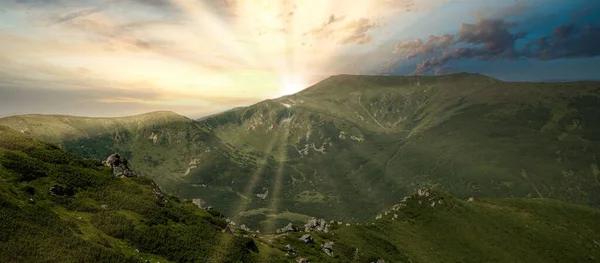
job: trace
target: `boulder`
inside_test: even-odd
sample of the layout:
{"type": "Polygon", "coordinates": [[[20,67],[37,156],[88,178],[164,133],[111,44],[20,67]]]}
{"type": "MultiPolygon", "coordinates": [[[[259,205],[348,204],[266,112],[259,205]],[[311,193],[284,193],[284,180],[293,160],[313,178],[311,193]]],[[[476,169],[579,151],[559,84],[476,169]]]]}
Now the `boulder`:
{"type": "Polygon", "coordinates": [[[276,230],[276,233],[282,233],[293,232],[297,232],[300,230],[290,222],[289,224],[282,228],[276,230]]]}
{"type": "Polygon", "coordinates": [[[323,250],[328,256],[333,257],[333,248],[334,242],[332,241],[330,241],[323,244],[323,250]]]}
{"type": "Polygon", "coordinates": [[[204,200],[200,199],[192,199],[192,202],[201,209],[203,210],[207,210],[209,207],[204,200]]]}
{"type": "Polygon", "coordinates": [[[306,234],[304,235],[298,239],[302,241],[306,244],[310,244],[313,243],[314,240],[310,234],[306,234]]]}
{"type": "Polygon", "coordinates": [[[305,232],[317,231],[320,232],[328,233],[329,231],[329,224],[323,219],[317,219],[313,217],[314,218],[309,219],[305,225],[305,232]]]}
{"type": "Polygon", "coordinates": [[[137,176],[133,170],[129,167],[128,159],[124,157],[119,154],[120,153],[115,153],[107,158],[107,160],[103,163],[107,166],[112,168],[113,170],[113,175],[117,176],[118,177],[135,177],[137,176]]]}

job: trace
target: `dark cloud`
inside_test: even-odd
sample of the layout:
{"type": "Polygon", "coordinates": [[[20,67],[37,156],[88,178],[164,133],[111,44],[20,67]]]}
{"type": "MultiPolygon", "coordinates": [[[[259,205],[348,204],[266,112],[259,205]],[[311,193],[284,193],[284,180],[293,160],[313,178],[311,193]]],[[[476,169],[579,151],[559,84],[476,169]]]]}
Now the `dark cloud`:
{"type": "MultiPolygon", "coordinates": [[[[483,61],[496,60],[512,60],[523,59],[550,60],[568,58],[583,58],[600,56],[600,27],[594,23],[578,24],[574,21],[555,27],[550,34],[535,38],[527,38],[529,32],[519,31],[517,23],[508,22],[502,19],[481,19],[472,24],[463,23],[455,35],[447,35],[431,36],[426,40],[418,39],[399,42],[395,46],[394,52],[398,53],[405,59],[410,59],[427,56],[432,56],[421,60],[417,65],[414,74],[422,74],[428,72],[440,72],[452,60],[470,59],[483,61]],[[519,40],[524,45],[516,45],[519,40]]],[[[589,15],[591,11],[586,11],[576,16],[589,15]]]]}
{"type": "Polygon", "coordinates": [[[530,42],[527,46],[527,56],[542,60],[551,60],[565,58],[580,58],[600,56],[600,26],[591,24],[582,25],[570,24],[566,24],[556,27],[551,35],[538,38],[530,42]]]}
{"type": "Polygon", "coordinates": [[[80,10],[76,12],[70,13],[66,15],[62,16],[58,18],[53,22],[57,23],[61,23],[69,21],[77,18],[82,17],[95,13],[99,12],[103,9],[101,8],[95,8],[91,9],[88,9],[80,10]]]}
{"type": "Polygon", "coordinates": [[[438,36],[430,35],[426,41],[419,39],[412,40],[400,42],[395,45],[395,52],[402,54],[405,59],[411,59],[419,55],[424,54],[432,54],[435,50],[445,49],[454,44],[454,36],[452,35],[446,34],[438,36]]]}
{"type": "Polygon", "coordinates": [[[396,52],[402,54],[405,59],[410,59],[424,55],[429,55],[441,52],[441,55],[421,61],[417,66],[415,73],[420,74],[443,66],[451,60],[458,59],[476,59],[480,60],[503,59],[514,59],[518,57],[518,53],[515,46],[516,41],[525,37],[527,33],[523,32],[514,33],[510,31],[518,25],[515,23],[509,23],[503,20],[495,19],[481,19],[473,24],[463,23],[460,27],[457,35],[449,35],[429,36],[426,42],[420,39],[399,42],[395,47],[396,52]]]}

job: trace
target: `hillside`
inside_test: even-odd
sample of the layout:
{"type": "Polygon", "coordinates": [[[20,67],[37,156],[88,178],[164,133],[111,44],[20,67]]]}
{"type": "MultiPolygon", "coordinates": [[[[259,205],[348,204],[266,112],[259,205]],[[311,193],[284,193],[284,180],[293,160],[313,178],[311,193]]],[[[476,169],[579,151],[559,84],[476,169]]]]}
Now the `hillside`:
{"type": "MultiPolygon", "coordinates": [[[[393,77],[340,75],[331,77],[297,94],[264,102],[202,120],[201,124],[210,129],[224,142],[248,152],[262,154],[267,165],[256,165],[251,180],[257,180],[252,191],[240,186],[238,191],[253,201],[246,207],[255,208],[254,202],[281,212],[287,210],[297,213],[360,220],[389,205],[394,200],[425,186],[448,192],[461,198],[476,197],[535,197],[552,198],[596,207],[600,206],[600,184],[596,158],[600,151],[600,82],[548,83],[507,83],[481,75],[464,73],[437,77],[393,77]],[[253,195],[267,191],[278,199],[262,201],[253,195]]],[[[218,185],[223,183],[203,175],[215,173],[213,167],[199,167],[189,180],[197,184],[218,185]]],[[[241,180],[221,172],[228,180],[241,180]]],[[[193,188],[182,192],[194,193],[193,188]]]]}
{"type": "Polygon", "coordinates": [[[299,93],[210,116],[196,122],[171,113],[150,114],[126,118],[104,119],[69,117],[63,120],[54,116],[18,116],[0,119],[0,123],[50,142],[57,142],[67,151],[86,157],[103,158],[118,150],[131,159],[133,168],[154,179],[166,191],[182,198],[201,198],[236,220],[271,231],[292,221],[301,222],[313,216],[352,221],[366,220],[403,197],[421,188],[433,188],[461,198],[528,197],[551,198],[600,208],[600,177],[596,157],[600,153],[600,82],[545,83],[507,83],[482,75],[462,73],[435,77],[396,77],[343,75],[333,76],[299,93]],[[152,116],[158,120],[137,121],[152,116]],[[46,137],[47,129],[57,136],[46,137]]]}
{"type": "Polygon", "coordinates": [[[93,160],[80,158],[64,152],[53,145],[37,141],[28,136],[0,126],[0,252],[0,262],[333,262],[589,262],[600,257],[600,211],[591,208],[542,199],[518,199],[462,201],[440,192],[422,189],[384,211],[375,219],[359,223],[315,221],[306,228],[277,234],[262,234],[251,232],[228,222],[217,210],[202,210],[192,203],[162,193],[151,180],[141,177],[122,178],[113,176],[111,169],[93,160]]]}

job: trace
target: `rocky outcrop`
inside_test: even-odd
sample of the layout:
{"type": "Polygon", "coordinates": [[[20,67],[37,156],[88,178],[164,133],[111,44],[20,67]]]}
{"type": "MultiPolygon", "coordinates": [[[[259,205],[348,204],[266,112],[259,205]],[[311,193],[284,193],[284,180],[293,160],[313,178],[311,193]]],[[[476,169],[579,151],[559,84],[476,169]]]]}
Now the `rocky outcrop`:
{"type": "Polygon", "coordinates": [[[207,204],[204,200],[200,199],[192,199],[192,202],[199,208],[203,210],[207,210],[209,206],[207,204]]]}
{"type": "Polygon", "coordinates": [[[107,158],[107,160],[103,163],[107,166],[111,167],[113,170],[113,175],[117,176],[118,177],[135,177],[137,176],[135,172],[129,167],[128,159],[124,157],[119,154],[120,153],[115,153],[107,158]]]}
{"type": "Polygon", "coordinates": [[[323,250],[328,256],[333,257],[334,257],[333,252],[333,247],[334,243],[333,241],[329,241],[322,245],[323,246],[323,250]]]}
{"type": "Polygon", "coordinates": [[[289,223],[289,224],[282,228],[276,230],[276,233],[281,233],[294,232],[298,232],[299,230],[298,228],[291,223],[289,223]]]}
{"type": "Polygon", "coordinates": [[[317,219],[313,217],[314,218],[309,219],[305,225],[305,232],[309,232],[314,231],[328,233],[329,231],[329,224],[323,219],[317,219]]]}
{"type": "Polygon", "coordinates": [[[310,234],[306,234],[304,235],[298,239],[302,241],[306,244],[310,244],[313,243],[314,240],[310,234]]]}

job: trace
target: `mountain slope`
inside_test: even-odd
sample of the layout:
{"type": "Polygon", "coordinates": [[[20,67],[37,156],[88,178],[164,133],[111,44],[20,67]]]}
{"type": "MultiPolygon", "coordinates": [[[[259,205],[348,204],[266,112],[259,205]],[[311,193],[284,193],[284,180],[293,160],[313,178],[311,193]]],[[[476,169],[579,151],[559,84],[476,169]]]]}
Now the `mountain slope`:
{"type": "Polygon", "coordinates": [[[210,116],[196,122],[174,114],[153,113],[136,117],[108,119],[82,118],[86,121],[72,121],[78,117],[67,117],[69,123],[53,116],[18,116],[0,119],[0,123],[42,139],[57,142],[67,151],[86,157],[102,158],[115,151],[120,151],[130,158],[135,169],[152,178],[168,192],[183,198],[201,198],[236,220],[271,231],[292,221],[301,222],[313,216],[342,220],[366,220],[398,199],[423,187],[434,188],[464,199],[471,197],[541,197],[600,207],[600,177],[596,157],[600,152],[600,82],[550,83],[507,83],[482,75],[462,73],[435,77],[396,77],[340,75],[331,77],[299,93],[210,116]],[[44,136],[47,131],[55,131],[56,137],[44,136]],[[79,131],[84,135],[74,136],[70,129],[79,131]]]}
{"type": "MultiPolygon", "coordinates": [[[[267,165],[250,168],[258,181],[248,197],[252,199],[247,208],[263,207],[303,214],[314,214],[341,219],[363,219],[386,206],[393,200],[422,187],[433,187],[461,197],[543,197],[596,206],[600,205],[600,187],[596,158],[600,153],[600,82],[552,83],[507,83],[478,74],[455,74],[437,77],[334,76],[297,94],[267,101],[202,120],[201,124],[210,129],[223,141],[247,152],[264,156],[267,165]],[[254,195],[267,191],[275,197],[265,202],[254,195]]],[[[221,171],[223,181],[204,177],[215,173],[212,167],[199,167],[189,180],[194,183],[212,185],[228,184],[234,178],[221,171]]],[[[193,188],[182,192],[194,193],[193,188]]],[[[269,219],[267,214],[258,220],[269,219]]]]}
{"type": "Polygon", "coordinates": [[[143,177],[123,178],[115,177],[108,168],[93,160],[83,159],[61,151],[55,146],[37,141],[0,125],[0,229],[0,261],[6,262],[470,262],[592,262],[600,256],[600,211],[591,208],[555,201],[539,199],[519,199],[462,201],[440,192],[422,189],[381,213],[376,219],[354,224],[318,221],[320,225],[327,224],[327,232],[312,225],[304,231],[262,235],[254,234],[230,224],[215,210],[202,210],[191,203],[162,193],[152,181],[143,177]],[[312,236],[307,243],[299,239],[308,234],[312,236]]]}
{"type": "Polygon", "coordinates": [[[224,262],[257,261],[257,248],[252,239],[222,233],[221,229],[227,224],[224,218],[217,217],[217,211],[202,211],[190,202],[183,202],[174,197],[163,194],[151,180],[144,178],[117,178],[98,161],[82,159],[59,150],[56,146],[39,142],[0,125],[0,219],[0,261],[5,262],[142,262],[147,259],[153,262],[177,262],[200,261],[210,257],[220,257],[224,262]],[[236,245],[224,250],[217,240],[226,240],[236,245]]]}

